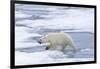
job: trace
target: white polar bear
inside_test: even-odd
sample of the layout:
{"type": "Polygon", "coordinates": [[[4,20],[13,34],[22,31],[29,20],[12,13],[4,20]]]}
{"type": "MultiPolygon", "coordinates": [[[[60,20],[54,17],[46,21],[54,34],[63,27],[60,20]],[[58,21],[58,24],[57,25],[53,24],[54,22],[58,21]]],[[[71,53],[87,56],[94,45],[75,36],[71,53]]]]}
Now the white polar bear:
{"type": "Polygon", "coordinates": [[[64,49],[68,46],[73,47],[71,48],[75,50],[75,44],[72,38],[70,38],[72,37],[67,34],[63,32],[52,32],[54,33],[49,33],[41,38],[40,38],[38,42],[41,44],[42,43],[49,43],[48,48],[47,46],[46,50],[55,50],[64,51],[64,49]]]}

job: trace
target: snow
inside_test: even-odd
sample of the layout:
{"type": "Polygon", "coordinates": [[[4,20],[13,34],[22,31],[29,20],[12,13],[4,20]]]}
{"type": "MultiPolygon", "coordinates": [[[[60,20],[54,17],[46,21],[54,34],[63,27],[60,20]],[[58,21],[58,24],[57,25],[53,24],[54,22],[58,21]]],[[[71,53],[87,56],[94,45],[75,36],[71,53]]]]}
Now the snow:
{"type": "Polygon", "coordinates": [[[78,30],[83,31],[92,32],[93,34],[94,30],[94,16],[93,18],[94,14],[94,12],[93,14],[94,10],[90,10],[88,13],[87,11],[83,12],[79,10],[73,10],[67,11],[68,10],[64,11],[69,13],[62,13],[66,15],[62,15],[54,14],[53,16],[53,13],[51,17],[55,17],[55,18],[51,20],[52,19],[46,20],[38,20],[35,22],[36,21],[32,22],[35,24],[29,24],[30,27],[37,26],[41,26],[45,28],[52,29],[60,29],[58,28],[63,29],[74,29],[73,32],[78,30]],[[60,21],[57,21],[58,20],[60,21]]]}
{"type": "Polygon", "coordinates": [[[25,38],[33,36],[32,37],[41,37],[41,35],[37,34],[37,33],[29,34],[28,32],[26,32],[27,29],[24,28],[24,27],[17,27],[15,29],[17,31],[15,32],[15,39],[16,41],[21,41],[21,40],[24,40],[25,38]],[[19,33],[17,33],[18,31],[19,33]],[[22,35],[24,33],[24,35],[22,35]],[[17,33],[17,34],[16,33],[17,33]],[[34,34],[34,35],[33,35],[34,34]]]}
{"type": "Polygon", "coordinates": [[[54,6],[50,6],[32,5],[24,5],[16,4],[15,7],[16,8],[15,15],[15,24],[16,22],[15,27],[15,50],[16,48],[15,55],[15,65],[23,65],[40,64],[57,63],[62,63],[75,62],[92,61],[94,60],[94,50],[89,48],[93,47],[92,46],[93,42],[91,42],[91,37],[93,37],[94,29],[94,9],[92,8],[83,8],[77,7],[79,8],[71,7],[66,7],[54,6]],[[62,53],[63,52],[57,51],[46,51],[45,48],[41,48],[44,47],[45,47],[49,44],[39,44],[38,45],[37,40],[45,34],[52,31],[55,32],[55,31],[62,32],[60,31],[67,32],[74,32],[72,35],[75,38],[76,42],[76,43],[80,43],[79,46],[83,48],[86,47],[86,48],[81,50],[74,54],[74,57],[71,57],[71,55],[62,53]],[[91,32],[87,34],[75,34],[75,33],[76,32],[91,32]],[[87,38],[89,39],[84,41],[84,39],[87,39],[87,38]],[[83,43],[86,42],[88,43],[83,43]],[[23,49],[23,53],[22,51],[23,49]],[[93,34],[90,34],[91,33],[93,34]],[[77,39],[78,38],[80,39],[77,39]],[[26,51],[27,50],[29,51],[26,51]]]}
{"type": "Polygon", "coordinates": [[[18,65],[24,65],[37,64],[44,64],[57,63],[62,63],[75,62],[89,61],[93,61],[95,59],[91,58],[66,58],[67,56],[61,52],[57,51],[45,51],[33,53],[28,53],[20,52],[16,51],[15,54],[15,64],[18,65]],[[61,57],[61,55],[62,55],[62,56],[61,57]]]}
{"type": "Polygon", "coordinates": [[[26,18],[31,16],[32,15],[28,15],[20,12],[15,12],[15,17],[20,18],[26,18]]]}
{"type": "Polygon", "coordinates": [[[34,47],[38,47],[45,46],[49,45],[49,43],[39,44],[40,43],[35,43],[29,42],[31,43],[25,43],[19,42],[15,45],[18,45],[14,48],[18,49],[16,48],[25,48],[34,47]]]}

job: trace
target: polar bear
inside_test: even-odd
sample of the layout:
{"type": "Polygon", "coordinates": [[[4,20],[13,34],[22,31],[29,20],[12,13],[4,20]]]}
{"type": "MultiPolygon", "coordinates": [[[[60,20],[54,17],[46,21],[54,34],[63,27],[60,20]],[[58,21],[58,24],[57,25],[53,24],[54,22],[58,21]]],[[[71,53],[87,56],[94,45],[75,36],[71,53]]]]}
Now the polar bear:
{"type": "Polygon", "coordinates": [[[53,33],[48,33],[48,34],[42,37],[38,40],[38,43],[42,44],[43,43],[49,43],[49,44],[46,48],[46,50],[55,50],[64,51],[64,50],[67,46],[71,47],[75,52],[75,44],[72,38],[69,34],[62,32],[51,32],[53,33]]]}

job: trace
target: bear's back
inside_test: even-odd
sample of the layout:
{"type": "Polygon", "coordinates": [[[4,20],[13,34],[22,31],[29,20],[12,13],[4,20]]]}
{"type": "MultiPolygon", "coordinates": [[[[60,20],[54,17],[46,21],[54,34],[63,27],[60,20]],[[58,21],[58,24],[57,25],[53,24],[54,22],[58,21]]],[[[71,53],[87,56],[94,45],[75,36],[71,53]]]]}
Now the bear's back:
{"type": "Polygon", "coordinates": [[[52,43],[54,43],[63,44],[61,43],[67,44],[71,42],[72,40],[72,39],[67,33],[61,32],[55,32],[53,33],[48,33],[47,35],[47,39],[48,37],[50,41],[51,40],[52,43]]]}
{"type": "Polygon", "coordinates": [[[53,38],[65,38],[70,39],[71,37],[70,38],[69,34],[62,32],[55,32],[53,33],[49,33],[48,32],[47,37],[55,39],[53,38]]]}

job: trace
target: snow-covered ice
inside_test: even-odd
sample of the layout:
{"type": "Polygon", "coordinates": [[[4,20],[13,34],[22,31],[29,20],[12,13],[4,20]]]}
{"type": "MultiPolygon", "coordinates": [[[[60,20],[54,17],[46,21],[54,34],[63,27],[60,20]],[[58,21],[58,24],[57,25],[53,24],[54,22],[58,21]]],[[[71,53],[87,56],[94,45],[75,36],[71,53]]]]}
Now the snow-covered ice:
{"type": "Polygon", "coordinates": [[[44,64],[57,63],[62,63],[75,62],[89,61],[93,61],[95,59],[91,58],[78,58],[80,57],[76,58],[66,58],[69,57],[61,52],[57,51],[43,51],[41,52],[30,53],[20,52],[16,52],[15,55],[16,56],[15,59],[15,64],[18,65],[24,65],[37,64],[44,64]]]}
{"type": "Polygon", "coordinates": [[[94,9],[92,8],[70,7],[51,6],[31,5],[24,5],[16,4],[15,7],[15,51],[15,65],[22,65],[39,64],[56,63],[62,63],[75,62],[92,61],[94,60],[94,39],[93,35],[94,31],[94,9]],[[74,53],[74,56],[69,55],[68,53],[66,54],[63,53],[59,51],[46,51],[45,48],[46,45],[41,45],[37,43],[37,40],[44,35],[50,32],[57,32],[63,31],[64,32],[68,32],[72,37],[76,43],[77,47],[81,49],[81,50],[76,53],[74,53]]]}

